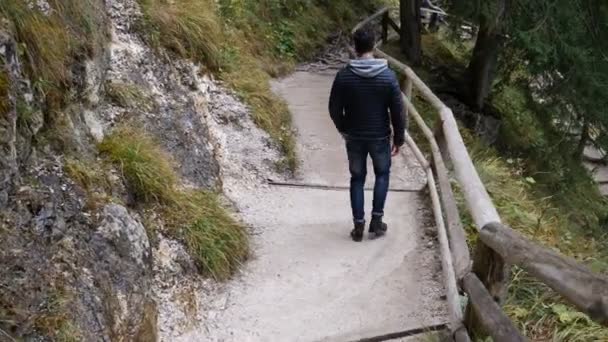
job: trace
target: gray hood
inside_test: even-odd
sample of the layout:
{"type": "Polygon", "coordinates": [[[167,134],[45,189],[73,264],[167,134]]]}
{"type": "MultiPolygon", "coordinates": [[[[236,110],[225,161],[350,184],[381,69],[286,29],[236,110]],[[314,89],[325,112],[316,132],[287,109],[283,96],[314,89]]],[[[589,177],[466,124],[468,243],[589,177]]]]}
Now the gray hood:
{"type": "Polygon", "coordinates": [[[389,67],[385,59],[358,59],[356,60],[351,60],[348,65],[349,69],[358,76],[366,78],[373,78],[377,76],[389,67]]]}

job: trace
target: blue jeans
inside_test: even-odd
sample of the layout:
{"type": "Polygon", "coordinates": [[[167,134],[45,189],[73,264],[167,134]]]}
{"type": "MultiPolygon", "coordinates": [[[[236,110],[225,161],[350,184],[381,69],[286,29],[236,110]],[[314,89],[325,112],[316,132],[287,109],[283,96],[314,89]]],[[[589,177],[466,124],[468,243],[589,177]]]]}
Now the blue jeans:
{"type": "Polygon", "coordinates": [[[371,156],[376,178],[374,188],[372,217],[383,217],[385,203],[389,187],[389,183],[391,162],[391,148],[389,138],[377,140],[359,140],[346,138],[346,146],[349,163],[349,169],[351,174],[350,187],[350,195],[353,218],[355,223],[365,222],[364,201],[364,188],[367,171],[367,158],[368,154],[371,156]]]}

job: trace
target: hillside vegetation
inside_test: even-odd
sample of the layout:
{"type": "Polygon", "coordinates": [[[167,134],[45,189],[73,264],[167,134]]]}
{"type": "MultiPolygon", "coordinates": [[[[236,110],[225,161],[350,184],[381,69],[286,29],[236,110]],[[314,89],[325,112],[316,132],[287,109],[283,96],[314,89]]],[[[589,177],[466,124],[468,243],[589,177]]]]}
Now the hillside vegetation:
{"type": "Polygon", "coordinates": [[[269,0],[265,1],[221,0],[217,2],[209,0],[185,0],[173,2],[162,0],[139,0],[144,14],[140,29],[151,45],[164,48],[180,56],[200,62],[238,93],[241,98],[252,108],[255,122],[269,133],[285,154],[284,161],[278,165],[293,171],[298,167],[290,115],[285,103],[271,92],[269,81],[271,77],[281,76],[292,70],[297,62],[310,58],[324,45],[330,34],[353,25],[360,14],[366,13],[373,8],[373,1],[364,1],[356,6],[345,0],[338,0],[329,2],[300,0],[290,1],[269,0]]]}
{"type": "MultiPolygon", "coordinates": [[[[518,83],[504,85],[495,90],[489,102],[501,119],[499,134],[494,145],[489,145],[484,137],[476,134],[474,125],[466,128],[466,121],[461,121],[463,137],[479,174],[504,222],[529,237],[564,254],[575,258],[597,272],[608,272],[608,233],[605,228],[605,219],[608,212],[608,203],[600,194],[596,184],[581,164],[562,151],[570,149],[563,137],[547,120],[547,115],[532,99],[527,88],[518,83]]],[[[516,266],[512,273],[505,309],[524,334],[535,341],[602,341],[608,339],[608,331],[562,300],[560,296],[516,266]]],[[[434,34],[425,34],[422,38],[424,55],[423,64],[415,69],[418,74],[440,93],[453,86],[450,82],[459,71],[464,69],[472,47],[470,43],[461,41],[448,31],[444,30],[434,34]]],[[[460,192],[456,189],[465,227],[469,232],[470,251],[474,251],[477,233],[460,192]]],[[[439,116],[421,96],[416,95],[414,103],[430,126],[433,127],[439,116]]],[[[470,119],[472,112],[452,97],[453,92],[449,92],[445,99],[460,119],[470,119]]],[[[402,56],[397,45],[392,43],[384,50],[394,56],[402,56]]],[[[416,128],[411,132],[420,143],[425,139],[416,128]]]]}

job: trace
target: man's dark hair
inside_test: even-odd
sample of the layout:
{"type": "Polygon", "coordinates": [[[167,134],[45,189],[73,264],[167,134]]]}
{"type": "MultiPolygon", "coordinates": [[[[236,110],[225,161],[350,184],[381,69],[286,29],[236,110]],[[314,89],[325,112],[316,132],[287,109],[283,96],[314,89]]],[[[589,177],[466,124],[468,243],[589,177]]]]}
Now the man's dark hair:
{"type": "Polygon", "coordinates": [[[355,50],[359,55],[373,51],[375,44],[376,40],[376,36],[374,31],[370,25],[365,25],[354,32],[353,37],[355,46],[355,50]]]}

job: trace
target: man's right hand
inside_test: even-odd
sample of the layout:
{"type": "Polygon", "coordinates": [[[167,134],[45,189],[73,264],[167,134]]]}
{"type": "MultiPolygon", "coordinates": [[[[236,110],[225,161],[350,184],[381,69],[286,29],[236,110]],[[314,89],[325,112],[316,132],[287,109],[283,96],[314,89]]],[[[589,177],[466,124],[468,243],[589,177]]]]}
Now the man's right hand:
{"type": "Polygon", "coordinates": [[[396,145],[393,145],[391,149],[391,156],[394,157],[399,153],[400,149],[400,147],[396,145]]]}

